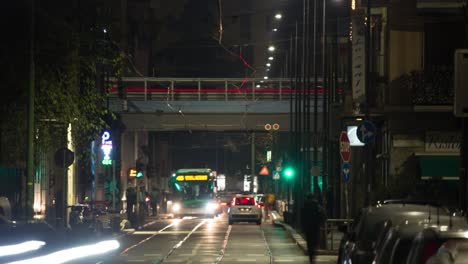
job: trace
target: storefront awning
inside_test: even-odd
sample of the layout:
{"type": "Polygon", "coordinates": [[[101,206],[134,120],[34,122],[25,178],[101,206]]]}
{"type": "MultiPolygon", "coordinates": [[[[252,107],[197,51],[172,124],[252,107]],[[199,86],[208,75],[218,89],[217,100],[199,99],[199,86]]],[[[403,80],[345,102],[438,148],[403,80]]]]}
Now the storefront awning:
{"type": "Polygon", "coordinates": [[[421,175],[421,179],[426,180],[459,180],[460,156],[456,153],[415,153],[415,155],[418,159],[420,168],[421,175]]]}

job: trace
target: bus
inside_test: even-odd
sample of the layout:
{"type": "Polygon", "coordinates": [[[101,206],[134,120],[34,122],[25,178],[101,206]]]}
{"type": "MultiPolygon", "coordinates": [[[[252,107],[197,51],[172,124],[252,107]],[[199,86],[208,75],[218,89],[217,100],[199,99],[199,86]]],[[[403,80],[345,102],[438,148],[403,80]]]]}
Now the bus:
{"type": "Polygon", "coordinates": [[[203,168],[189,168],[185,169],[179,169],[170,179],[169,184],[174,196],[172,207],[172,213],[175,218],[181,218],[185,216],[196,216],[209,217],[213,218],[219,214],[220,209],[215,197],[216,191],[216,178],[211,169],[203,168]]]}

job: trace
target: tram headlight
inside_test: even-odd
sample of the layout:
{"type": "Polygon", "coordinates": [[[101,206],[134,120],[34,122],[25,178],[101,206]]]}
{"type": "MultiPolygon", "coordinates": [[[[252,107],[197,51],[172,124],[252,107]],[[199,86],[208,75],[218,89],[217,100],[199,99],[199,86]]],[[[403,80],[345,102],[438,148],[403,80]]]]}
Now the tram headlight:
{"type": "Polygon", "coordinates": [[[181,207],[180,203],[174,203],[172,207],[172,211],[175,212],[179,212],[181,208],[181,207]]]}
{"type": "Polygon", "coordinates": [[[217,204],[213,203],[207,203],[205,208],[207,212],[208,211],[210,213],[214,212],[216,210],[217,206],[217,204]]]}

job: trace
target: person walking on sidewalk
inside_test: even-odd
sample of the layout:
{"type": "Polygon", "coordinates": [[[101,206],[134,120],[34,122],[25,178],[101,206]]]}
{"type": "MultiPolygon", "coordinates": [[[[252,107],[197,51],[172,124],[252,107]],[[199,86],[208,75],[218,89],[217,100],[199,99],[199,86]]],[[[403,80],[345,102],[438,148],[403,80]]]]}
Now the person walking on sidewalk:
{"type": "Polygon", "coordinates": [[[311,194],[307,194],[301,214],[302,216],[301,222],[303,231],[306,237],[309,259],[310,263],[315,263],[314,258],[316,254],[316,249],[318,245],[320,237],[320,228],[325,222],[327,218],[324,208],[319,204],[317,197],[311,194]]]}
{"type": "Polygon", "coordinates": [[[151,194],[151,200],[152,214],[153,216],[157,216],[158,207],[159,201],[159,190],[157,188],[153,187],[151,194]]]}

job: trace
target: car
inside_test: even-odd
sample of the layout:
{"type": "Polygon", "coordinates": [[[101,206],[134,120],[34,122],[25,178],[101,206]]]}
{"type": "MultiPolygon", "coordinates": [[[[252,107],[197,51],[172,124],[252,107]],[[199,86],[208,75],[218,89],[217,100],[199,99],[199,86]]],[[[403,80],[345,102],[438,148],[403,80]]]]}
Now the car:
{"type": "Polygon", "coordinates": [[[464,238],[465,239],[454,239],[446,241],[442,246],[438,249],[436,254],[428,259],[425,263],[430,264],[450,264],[454,263],[459,264],[464,264],[468,263],[468,239],[464,238]]]}
{"type": "Polygon", "coordinates": [[[381,237],[381,241],[377,242],[377,245],[375,251],[375,256],[372,262],[374,264],[400,264],[405,263],[409,253],[411,244],[415,236],[423,229],[424,229],[424,225],[420,223],[413,223],[411,224],[407,221],[406,221],[398,225],[390,227],[385,234],[381,237]]]}
{"type": "Polygon", "coordinates": [[[436,254],[441,245],[447,241],[452,240],[458,240],[467,238],[467,234],[468,229],[465,222],[463,217],[454,217],[454,219],[450,219],[452,224],[448,225],[444,224],[437,226],[433,226],[426,228],[418,233],[415,237],[411,246],[409,254],[406,262],[407,264],[416,263],[425,263],[431,257],[436,254]]]}
{"type": "Polygon", "coordinates": [[[420,220],[429,219],[438,212],[441,215],[449,215],[448,210],[440,207],[428,204],[423,204],[419,201],[413,205],[410,201],[392,200],[392,202],[384,203],[379,203],[374,206],[363,208],[353,222],[353,225],[349,231],[347,228],[340,228],[345,234],[340,243],[338,263],[371,263],[374,258],[374,246],[383,230],[386,221],[390,220],[394,223],[400,223],[406,220],[413,222],[420,220]]]}
{"type": "Polygon", "coordinates": [[[265,206],[266,200],[266,196],[263,194],[257,194],[255,197],[255,199],[258,205],[260,205],[261,208],[264,208],[265,206]]]}
{"type": "Polygon", "coordinates": [[[217,201],[219,205],[220,210],[223,212],[228,210],[230,204],[231,204],[233,197],[235,197],[235,194],[231,193],[221,193],[217,195],[217,201]]]}
{"type": "Polygon", "coordinates": [[[258,225],[260,225],[262,220],[262,210],[261,206],[257,204],[256,200],[254,195],[236,195],[232,200],[231,204],[228,210],[228,218],[229,226],[236,222],[254,222],[258,225]]]}

